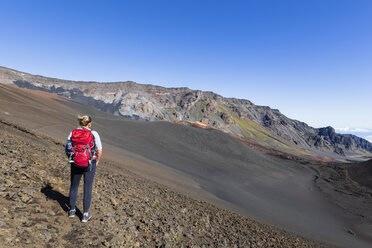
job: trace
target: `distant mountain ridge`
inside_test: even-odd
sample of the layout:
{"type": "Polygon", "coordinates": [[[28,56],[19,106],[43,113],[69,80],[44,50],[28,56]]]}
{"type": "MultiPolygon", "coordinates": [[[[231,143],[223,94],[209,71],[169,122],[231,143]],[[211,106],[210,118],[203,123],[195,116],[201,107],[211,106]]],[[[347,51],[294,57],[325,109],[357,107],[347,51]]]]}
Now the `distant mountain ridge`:
{"type": "Polygon", "coordinates": [[[138,84],[130,81],[124,82],[106,83],[71,81],[32,75],[27,73],[20,72],[0,66],[0,83],[11,84],[24,88],[46,91],[70,98],[83,104],[87,104],[103,111],[122,116],[140,120],[155,121],[161,120],[170,122],[181,121],[199,122],[222,131],[236,135],[240,137],[252,140],[263,146],[273,149],[300,156],[309,156],[314,155],[325,156],[338,160],[361,160],[372,157],[372,144],[366,140],[353,135],[337,134],[332,127],[318,128],[309,127],[306,123],[291,119],[285,116],[278,110],[263,106],[257,106],[248,100],[229,98],[225,98],[212,92],[207,92],[185,88],[166,88],[158,86],[138,84]]]}

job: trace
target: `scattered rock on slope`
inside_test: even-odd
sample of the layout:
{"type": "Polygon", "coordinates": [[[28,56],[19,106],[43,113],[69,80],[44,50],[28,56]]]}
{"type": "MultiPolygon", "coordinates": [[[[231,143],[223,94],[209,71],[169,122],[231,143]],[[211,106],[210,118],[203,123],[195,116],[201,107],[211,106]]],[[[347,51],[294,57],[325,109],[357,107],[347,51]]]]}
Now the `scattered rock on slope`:
{"type": "MultiPolygon", "coordinates": [[[[81,223],[78,218],[69,219],[66,214],[69,184],[69,174],[63,174],[63,167],[66,161],[63,152],[63,145],[50,139],[32,132],[26,133],[12,126],[0,122],[0,182],[0,247],[18,247],[22,246],[39,247],[198,247],[319,247],[323,245],[273,227],[267,226],[201,201],[194,200],[155,183],[149,182],[123,169],[118,168],[104,160],[98,168],[93,191],[93,200],[91,210],[93,216],[92,220],[85,224],[81,223]]],[[[82,194],[78,199],[78,207],[82,205],[82,194]]]]}

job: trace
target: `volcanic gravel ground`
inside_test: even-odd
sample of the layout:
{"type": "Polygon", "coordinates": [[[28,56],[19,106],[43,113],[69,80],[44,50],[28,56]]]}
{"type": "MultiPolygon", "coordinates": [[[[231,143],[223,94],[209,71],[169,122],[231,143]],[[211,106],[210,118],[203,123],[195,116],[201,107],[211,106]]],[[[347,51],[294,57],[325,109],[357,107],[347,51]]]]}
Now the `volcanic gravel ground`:
{"type": "MultiPolygon", "coordinates": [[[[350,175],[350,170],[365,172],[363,166],[366,165],[370,165],[371,161],[360,164],[342,164],[314,165],[313,168],[317,171],[319,176],[315,178],[315,184],[319,189],[323,193],[336,205],[342,208],[345,213],[352,217],[354,224],[355,222],[353,229],[346,230],[351,234],[362,237],[369,241],[372,248],[372,239],[371,235],[372,231],[372,187],[369,185],[364,186],[356,181],[354,181],[350,175]]],[[[369,174],[365,173],[365,175],[361,175],[356,179],[365,180],[371,180],[369,174]]]]}
{"type": "MultiPolygon", "coordinates": [[[[62,174],[66,159],[63,150],[63,145],[47,137],[10,124],[0,123],[0,247],[121,247],[327,247],[327,246],[241,216],[219,208],[205,202],[195,200],[175,192],[161,185],[146,180],[103,159],[97,169],[93,192],[91,211],[93,218],[87,223],[80,223],[81,214],[78,210],[78,217],[68,218],[66,212],[67,208],[69,184],[69,172],[62,174]]],[[[82,207],[83,179],[79,191],[77,207],[82,207]]]]}

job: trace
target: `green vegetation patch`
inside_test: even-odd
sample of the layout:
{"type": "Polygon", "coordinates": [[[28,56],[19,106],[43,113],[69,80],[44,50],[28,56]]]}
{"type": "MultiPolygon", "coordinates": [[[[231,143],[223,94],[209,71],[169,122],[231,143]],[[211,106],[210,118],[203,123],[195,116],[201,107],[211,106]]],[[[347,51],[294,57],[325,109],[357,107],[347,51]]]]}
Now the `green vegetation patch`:
{"type": "Polygon", "coordinates": [[[234,121],[240,128],[244,137],[253,140],[266,147],[286,152],[286,153],[304,155],[309,155],[309,153],[289,143],[278,136],[272,133],[257,123],[251,120],[247,119],[242,119],[237,116],[234,112],[229,109],[226,110],[223,106],[218,106],[221,112],[229,113],[232,117],[234,121]]]}
{"type": "Polygon", "coordinates": [[[171,121],[175,121],[177,118],[172,114],[178,111],[175,110],[177,109],[171,108],[165,108],[165,111],[168,116],[169,116],[170,120],[171,121]]]}
{"type": "Polygon", "coordinates": [[[203,108],[204,110],[207,104],[205,101],[201,100],[194,105],[190,115],[193,121],[199,121],[204,117],[204,113],[202,111],[203,108]]]}

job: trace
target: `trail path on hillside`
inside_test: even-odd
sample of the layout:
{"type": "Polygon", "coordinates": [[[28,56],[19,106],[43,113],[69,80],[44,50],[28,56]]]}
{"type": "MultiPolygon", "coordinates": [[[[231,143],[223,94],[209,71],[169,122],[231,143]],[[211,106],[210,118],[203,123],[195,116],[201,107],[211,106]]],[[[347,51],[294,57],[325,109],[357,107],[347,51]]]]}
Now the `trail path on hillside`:
{"type": "MultiPolygon", "coordinates": [[[[100,201],[92,203],[108,205],[95,210],[94,204],[94,216],[99,218],[93,220],[94,226],[103,225],[106,219],[101,220],[102,211],[113,213],[121,230],[122,222],[129,218],[140,227],[141,219],[129,215],[126,209],[134,209],[141,212],[149,225],[160,216],[164,216],[168,219],[176,219],[171,226],[174,230],[180,226],[185,230],[195,231],[193,219],[200,219],[206,211],[208,216],[201,222],[197,220],[199,228],[205,222],[211,226],[192,236],[180,231],[183,237],[176,236],[181,244],[210,244],[216,246],[225,239],[227,244],[237,244],[244,247],[256,240],[249,223],[245,218],[218,209],[204,202],[238,213],[249,218],[280,227],[311,239],[315,239],[345,247],[370,248],[372,243],[372,194],[370,190],[361,188],[345,174],[343,168],[337,165],[335,169],[325,166],[314,166],[301,162],[261,153],[224,133],[214,130],[206,130],[163,122],[150,122],[136,121],[114,116],[49,93],[8,87],[4,90],[0,84],[0,99],[8,99],[8,104],[1,104],[0,117],[6,123],[12,122],[17,124],[15,132],[10,131],[8,144],[4,148],[2,169],[5,177],[13,182],[13,186],[2,188],[5,204],[13,204],[14,208],[6,207],[5,213],[11,209],[13,216],[19,211],[34,212],[34,206],[16,203],[19,199],[17,190],[28,185],[26,180],[19,184],[20,173],[25,170],[37,184],[31,187],[38,192],[45,187],[44,192],[55,191],[66,199],[68,191],[69,177],[62,174],[66,159],[63,153],[63,145],[69,132],[76,127],[76,116],[81,113],[93,116],[94,130],[98,131],[104,144],[104,160],[97,174],[98,178],[95,196],[100,201]],[[28,136],[26,128],[42,133],[42,136],[28,136]],[[113,192],[119,192],[114,194],[117,207],[113,209],[110,196],[113,192]],[[46,142],[52,142],[53,151],[45,152],[46,142]],[[42,166],[34,163],[36,154],[43,160],[42,166]],[[169,188],[182,194],[164,193],[162,189],[169,188]],[[118,194],[126,196],[128,201],[116,199],[118,194]],[[26,163],[26,167],[19,169],[17,162],[26,163]],[[178,198],[181,199],[179,204],[170,209],[178,198]],[[218,216],[217,220],[212,218],[219,212],[223,217],[218,216]],[[356,235],[349,234],[348,229],[353,229],[356,235]],[[22,105],[12,104],[13,102],[28,103],[22,105]],[[195,241],[195,237],[200,237],[203,242],[195,241]],[[158,202],[164,202],[165,206],[159,207],[158,202]],[[152,193],[154,187],[159,189],[157,193],[152,193]],[[191,200],[184,195],[203,201],[191,200]],[[189,211],[179,213],[185,207],[189,211]],[[115,183],[111,185],[111,175],[115,183]],[[22,130],[17,136],[16,130],[22,130]],[[33,145],[34,152],[28,145],[33,145]]],[[[48,206],[52,209],[58,209],[58,201],[51,199],[45,201],[46,195],[37,193],[33,197],[44,204],[56,204],[48,206]]],[[[160,226],[155,226],[146,231],[146,236],[160,238],[163,234],[153,231],[160,226]]],[[[140,242],[154,246],[160,242],[155,243],[139,238],[140,242]]],[[[61,213],[59,221],[65,225],[65,215],[61,213]]],[[[273,229],[263,229],[259,232],[271,234],[273,229]]],[[[273,245],[281,246],[274,237],[273,245]]],[[[14,229],[9,228],[9,233],[15,233],[14,229]]],[[[37,215],[45,218],[49,215],[37,215]]]]}
{"type": "MultiPolygon", "coordinates": [[[[91,209],[94,218],[84,225],[77,217],[71,219],[66,216],[69,181],[69,175],[62,172],[66,161],[63,152],[63,145],[51,139],[6,125],[0,123],[0,179],[2,183],[0,189],[0,247],[9,247],[106,247],[326,247],[327,245],[315,242],[270,226],[264,225],[201,201],[194,200],[155,183],[149,182],[123,169],[119,169],[105,160],[98,168],[93,191],[93,201],[91,209]]],[[[77,207],[82,206],[82,185],[80,185],[80,193],[77,207]]]]}

